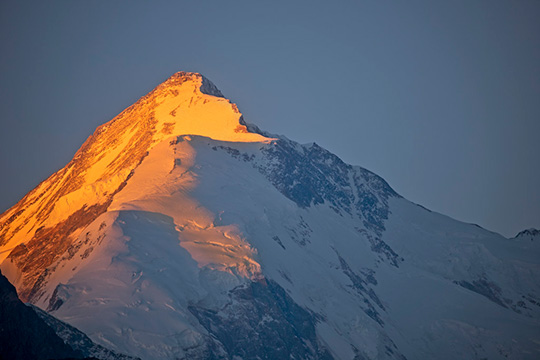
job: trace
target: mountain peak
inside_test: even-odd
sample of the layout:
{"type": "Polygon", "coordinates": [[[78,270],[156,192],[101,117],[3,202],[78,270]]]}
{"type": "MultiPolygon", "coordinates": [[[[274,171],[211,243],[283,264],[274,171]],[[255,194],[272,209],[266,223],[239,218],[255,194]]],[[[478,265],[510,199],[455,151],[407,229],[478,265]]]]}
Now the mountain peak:
{"type": "Polygon", "coordinates": [[[539,237],[540,237],[540,230],[533,228],[528,228],[530,229],[526,229],[518,233],[515,237],[515,239],[523,239],[521,238],[530,239],[532,242],[534,238],[539,237]]]}
{"type": "Polygon", "coordinates": [[[265,142],[270,140],[259,134],[251,133],[241,120],[242,115],[235,104],[226,99],[218,88],[209,80],[199,73],[181,71],[174,74],[141,99],[110,122],[111,123],[132,113],[134,109],[142,109],[144,114],[136,119],[130,119],[130,122],[146,118],[152,122],[152,130],[156,130],[154,136],[155,140],[161,140],[165,137],[183,135],[197,135],[209,137],[215,140],[242,142],[256,142],[261,141],[265,142]]]}
{"type": "MultiPolygon", "coordinates": [[[[139,165],[151,149],[162,142],[169,142],[181,135],[197,135],[220,141],[237,142],[270,142],[272,139],[250,131],[242,119],[242,115],[235,104],[225,98],[215,85],[199,73],[189,72],[177,72],[110,121],[98,127],[81,147],[68,165],[43,182],[16,205],[3,214],[0,220],[0,246],[5,245],[12,249],[35,235],[38,228],[50,226],[71,216],[85,204],[85,212],[101,212],[106,209],[115,193],[121,189],[134,169],[139,165]],[[56,185],[55,192],[46,190],[56,185]]],[[[0,256],[0,262],[8,256],[10,252],[2,252],[0,256]]],[[[51,253],[51,261],[56,256],[51,253]]]]}
{"type": "MultiPolygon", "coordinates": [[[[18,290],[19,297],[88,334],[98,344],[143,359],[312,359],[370,359],[387,360],[420,359],[539,358],[538,331],[540,327],[539,238],[536,229],[524,230],[516,241],[428,210],[399,196],[382,178],[362,168],[348,164],[315,143],[302,145],[283,137],[270,141],[272,136],[244,122],[236,105],[227,100],[209,80],[196,73],[179,72],[173,75],[112,120],[98,128],[66,166],[60,169],[0,216],[0,270],[18,290]]],[[[65,327],[47,316],[43,319],[60,334],[66,334],[65,327]]],[[[7,322],[22,327],[26,325],[17,318],[7,322]]]]}
{"type": "Polygon", "coordinates": [[[194,81],[200,84],[199,88],[201,93],[218,97],[225,98],[224,96],[214,83],[213,83],[207,78],[203,75],[199,73],[195,72],[190,72],[180,71],[175,73],[162,83],[158,88],[164,88],[177,86],[187,81],[194,81]]]}

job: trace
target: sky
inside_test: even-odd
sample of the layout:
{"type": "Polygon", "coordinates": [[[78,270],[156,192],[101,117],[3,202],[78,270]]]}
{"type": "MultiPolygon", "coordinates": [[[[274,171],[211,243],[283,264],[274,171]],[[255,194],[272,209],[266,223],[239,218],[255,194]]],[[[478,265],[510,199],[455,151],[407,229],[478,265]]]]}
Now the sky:
{"type": "Polygon", "coordinates": [[[23,1],[1,0],[0,13],[0,212],[9,208],[34,187],[68,162],[99,124],[107,122],[178,70],[200,72],[216,84],[226,97],[237,103],[247,121],[301,143],[316,142],[353,165],[360,165],[380,175],[401,195],[434,211],[510,236],[528,227],[540,228],[540,1],[494,1],[286,1],[23,1]]]}

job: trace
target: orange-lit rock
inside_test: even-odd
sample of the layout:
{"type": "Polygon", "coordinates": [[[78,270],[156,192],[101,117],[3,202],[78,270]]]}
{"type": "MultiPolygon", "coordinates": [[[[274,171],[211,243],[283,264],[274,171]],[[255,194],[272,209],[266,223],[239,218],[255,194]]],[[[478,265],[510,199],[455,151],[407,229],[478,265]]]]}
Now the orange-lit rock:
{"type": "MultiPolygon", "coordinates": [[[[189,167],[195,155],[186,143],[174,149],[168,145],[180,135],[198,135],[217,140],[237,142],[268,142],[272,140],[259,134],[249,132],[241,122],[241,115],[236,105],[222,97],[204,93],[204,91],[220,95],[218,90],[199,73],[178,72],[109,122],[97,128],[75,155],[70,163],[43,182],[14,206],[0,217],[0,262],[11,282],[17,286],[24,301],[35,301],[44,294],[40,290],[46,278],[58,270],[54,264],[60,260],[65,252],[76,246],[75,241],[87,225],[107,210],[124,209],[137,205],[146,210],[158,210],[144,207],[145,199],[159,197],[161,184],[154,181],[170,181],[172,177],[178,177],[176,184],[186,189],[186,194],[174,200],[197,210],[205,223],[212,223],[212,215],[197,207],[189,197],[189,188],[195,186],[195,181],[189,176],[189,167]],[[173,171],[175,159],[182,157],[182,165],[173,171]],[[174,151],[183,151],[182,156],[175,156],[174,151]]],[[[256,272],[257,264],[252,260],[250,247],[242,243],[241,235],[227,240],[232,246],[242,250],[242,267],[247,272],[256,272]]],[[[199,241],[196,245],[188,241],[185,245],[203,265],[213,262],[204,256],[221,257],[213,251],[206,251],[199,241]]],[[[212,238],[224,238],[223,232],[217,228],[209,231],[212,238]]],[[[226,269],[237,265],[224,263],[215,266],[226,269]]],[[[178,222],[180,214],[171,214],[178,222]]]]}

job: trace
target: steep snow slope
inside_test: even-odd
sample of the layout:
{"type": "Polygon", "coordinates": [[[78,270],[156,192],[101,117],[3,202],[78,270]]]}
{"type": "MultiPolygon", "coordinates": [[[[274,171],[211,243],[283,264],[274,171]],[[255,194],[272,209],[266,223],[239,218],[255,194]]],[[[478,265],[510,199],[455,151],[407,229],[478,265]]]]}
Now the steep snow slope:
{"type": "Polygon", "coordinates": [[[540,303],[538,247],[534,249],[472,225],[464,224],[429,211],[400,197],[381,178],[362,168],[348,165],[316,144],[301,145],[287,139],[265,133],[244,122],[235,105],[224,99],[214,85],[198,74],[178,73],[116,118],[99,128],[69,163],[0,217],[1,268],[29,301],[82,330],[95,341],[111,349],[146,359],[183,358],[187,359],[278,358],[315,359],[398,359],[409,358],[472,359],[537,358],[540,354],[540,303]]]}
{"type": "Polygon", "coordinates": [[[40,296],[39,287],[43,280],[42,271],[70,249],[70,245],[84,227],[88,225],[100,214],[106,211],[115,195],[125,186],[133,171],[154,146],[178,134],[201,134],[216,139],[239,142],[248,141],[269,141],[260,135],[248,132],[245,126],[240,123],[241,115],[235,105],[224,99],[214,85],[199,74],[187,73],[177,73],[108,123],[100,126],[75,155],[70,163],[43,182],[0,218],[0,262],[9,255],[12,263],[23,270],[21,274],[11,273],[6,269],[9,278],[18,287],[22,300],[32,300],[40,296]],[[45,249],[42,245],[45,241],[49,244],[45,249]],[[23,259],[32,259],[23,263],[23,259]]]}

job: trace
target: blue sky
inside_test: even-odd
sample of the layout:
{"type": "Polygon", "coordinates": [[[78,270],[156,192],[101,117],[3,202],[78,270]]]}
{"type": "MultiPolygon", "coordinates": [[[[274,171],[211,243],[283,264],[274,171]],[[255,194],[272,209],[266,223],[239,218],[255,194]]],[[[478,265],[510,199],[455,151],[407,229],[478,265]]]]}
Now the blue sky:
{"type": "Polygon", "coordinates": [[[402,195],[433,210],[511,236],[526,227],[540,227],[540,24],[540,1],[272,1],[5,1],[0,2],[0,211],[5,210],[53,172],[64,166],[96,127],[112,118],[177,70],[196,71],[210,78],[227,97],[237,103],[247,121],[300,142],[316,142],[350,163],[360,165],[381,175],[402,195]]]}

